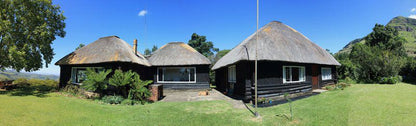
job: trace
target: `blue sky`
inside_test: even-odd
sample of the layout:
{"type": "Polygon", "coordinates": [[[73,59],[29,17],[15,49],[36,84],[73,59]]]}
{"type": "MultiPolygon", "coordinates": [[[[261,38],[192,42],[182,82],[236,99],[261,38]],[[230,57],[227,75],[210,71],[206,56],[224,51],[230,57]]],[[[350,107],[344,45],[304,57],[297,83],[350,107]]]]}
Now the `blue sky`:
{"type": "MultiPolygon", "coordinates": [[[[56,54],[49,68],[42,69],[35,73],[59,75],[59,66],[52,65],[58,60],[73,51],[81,43],[88,44],[96,40],[101,37],[116,35],[130,44],[136,37],[139,41],[138,48],[141,53],[146,48],[150,48],[154,45],[160,47],[169,42],[175,41],[188,42],[192,33],[195,33],[207,36],[208,40],[213,42],[216,47],[222,49],[231,49],[250,35],[256,31],[256,0],[153,0],[133,0],[129,1],[115,0],[54,0],[53,3],[59,5],[64,12],[66,26],[65,30],[67,33],[65,37],[56,39],[52,45],[56,54]],[[139,14],[144,9],[146,13],[139,14]]],[[[324,49],[329,49],[333,52],[337,52],[351,40],[362,37],[370,33],[375,23],[385,24],[394,17],[399,16],[411,16],[416,17],[416,9],[411,9],[416,7],[416,0],[410,0],[298,0],[260,0],[260,19],[259,27],[260,27],[272,21],[280,21],[300,32],[324,49]]]]}

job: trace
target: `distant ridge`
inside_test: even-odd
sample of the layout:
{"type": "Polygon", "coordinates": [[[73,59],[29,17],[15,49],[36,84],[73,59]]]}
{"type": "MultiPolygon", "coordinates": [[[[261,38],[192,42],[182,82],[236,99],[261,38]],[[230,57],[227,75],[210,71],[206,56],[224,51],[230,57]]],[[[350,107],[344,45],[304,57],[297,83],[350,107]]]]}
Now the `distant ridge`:
{"type": "MultiPolygon", "coordinates": [[[[388,24],[387,22],[387,26],[389,26],[393,27],[397,30],[399,31],[399,36],[403,37],[406,41],[404,44],[406,51],[409,56],[416,57],[416,19],[409,18],[401,16],[399,16],[390,20],[388,24]]],[[[365,42],[364,38],[365,38],[365,36],[361,38],[359,38],[354,40],[350,42],[342,49],[337,53],[349,53],[351,50],[354,44],[359,43],[363,43],[365,42]]]]}
{"type": "Polygon", "coordinates": [[[17,72],[13,70],[6,70],[4,71],[0,71],[0,80],[14,80],[19,78],[36,79],[45,79],[58,80],[59,78],[59,76],[55,75],[47,75],[32,73],[17,72]]]}

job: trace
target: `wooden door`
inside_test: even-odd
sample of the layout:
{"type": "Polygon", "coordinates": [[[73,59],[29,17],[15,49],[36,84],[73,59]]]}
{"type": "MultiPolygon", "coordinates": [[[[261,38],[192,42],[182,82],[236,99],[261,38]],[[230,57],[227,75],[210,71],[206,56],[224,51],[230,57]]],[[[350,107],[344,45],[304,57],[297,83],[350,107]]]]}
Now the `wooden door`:
{"type": "Polygon", "coordinates": [[[312,65],[312,89],[318,89],[319,87],[319,77],[318,79],[319,75],[319,72],[318,65],[312,65]]]}

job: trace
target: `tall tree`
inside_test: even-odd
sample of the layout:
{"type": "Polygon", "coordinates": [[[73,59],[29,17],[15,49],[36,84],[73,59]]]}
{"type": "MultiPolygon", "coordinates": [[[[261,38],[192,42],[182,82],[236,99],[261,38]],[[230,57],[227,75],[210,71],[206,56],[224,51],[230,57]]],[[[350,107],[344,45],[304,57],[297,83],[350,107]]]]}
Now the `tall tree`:
{"type": "Polygon", "coordinates": [[[201,36],[195,33],[193,33],[190,40],[188,41],[188,45],[189,45],[194,48],[199,52],[205,56],[208,57],[212,56],[215,53],[213,52],[218,52],[219,50],[218,48],[214,48],[214,46],[212,42],[211,41],[207,41],[206,36],[201,36]]]}
{"type": "Polygon", "coordinates": [[[404,39],[398,36],[398,32],[393,28],[389,26],[384,26],[377,23],[373,29],[373,32],[368,35],[365,39],[365,44],[358,43],[353,46],[350,56],[351,61],[355,64],[357,73],[358,80],[363,81],[379,81],[380,78],[385,77],[390,77],[397,76],[400,70],[404,66],[406,59],[407,55],[405,52],[403,44],[405,41],[404,39]]]}
{"type": "Polygon", "coordinates": [[[77,50],[85,46],[84,44],[79,44],[79,46],[75,49],[77,50]]]}
{"type": "Polygon", "coordinates": [[[146,56],[151,55],[152,51],[150,49],[146,48],[144,52],[144,56],[145,54],[146,56]]]}
{"type": "Polygon", "coordinates": [[[154,44],[151,51],[154,52],[159,48],[155,45],[154,44]]]}
{"type": "Polygon", "coordinates": [[[0,69],[3,70],[7,68],[11,68],[19,71],[23,69],[26,71],[34,71],[42,68],[44,64],[48,67],[48,65],[51,61],[54,55],[51,45],[56,36],[62,37],[66,34],[64,30],[65,26],[64,19],[65,19],[58,5],[53,5],[51,0],[2,0],[0,3],[0,57],[0,69]]]}
{"type": "Polygon", "coordinates": [[[214,61],[211,63],[214,64],[221,58],[225,55],[230,51],[232,50],[225,49],[224,50],[218,51],[214,58],[214,61]]]}

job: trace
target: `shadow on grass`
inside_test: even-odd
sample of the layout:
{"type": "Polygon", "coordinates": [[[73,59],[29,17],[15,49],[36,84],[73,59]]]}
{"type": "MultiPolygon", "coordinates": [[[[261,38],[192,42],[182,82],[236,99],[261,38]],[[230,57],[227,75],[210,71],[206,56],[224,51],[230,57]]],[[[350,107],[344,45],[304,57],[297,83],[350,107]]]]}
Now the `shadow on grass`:
{"type": "Polygon", "coordinates": [[[4,90],[0,91],[0,95],[18,96],[30,96],[43,97],[47,97],[49,96],[45,94],[47,94],[51,92],[53,92],[51,91],[57,88],[49,86],[41,85],[36,85],[38,86],[33,86],[17,87],[13,89],[4,90]]]}

